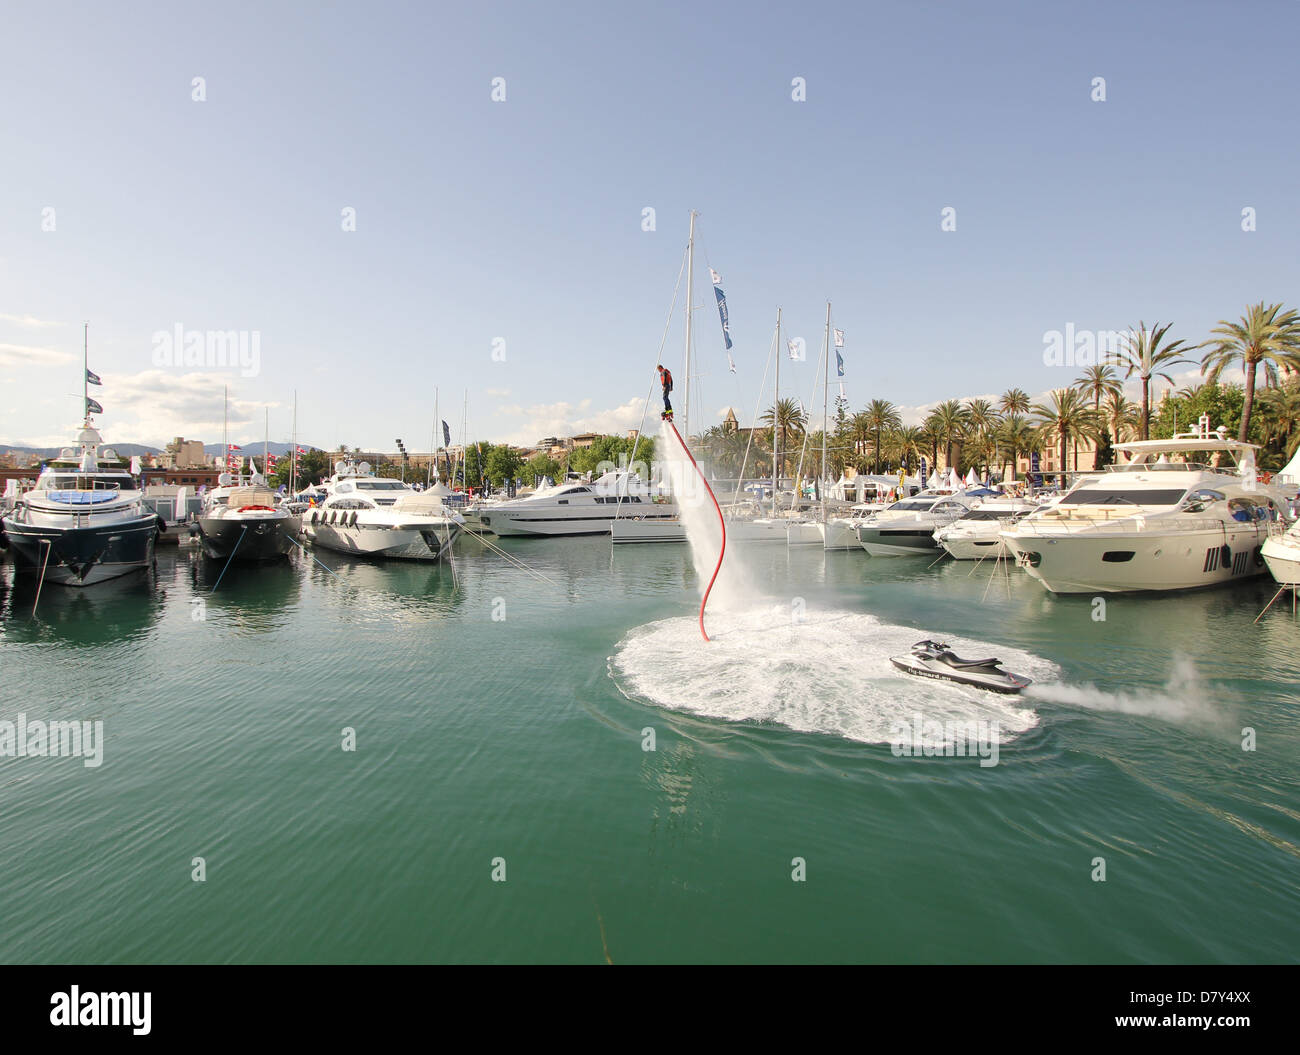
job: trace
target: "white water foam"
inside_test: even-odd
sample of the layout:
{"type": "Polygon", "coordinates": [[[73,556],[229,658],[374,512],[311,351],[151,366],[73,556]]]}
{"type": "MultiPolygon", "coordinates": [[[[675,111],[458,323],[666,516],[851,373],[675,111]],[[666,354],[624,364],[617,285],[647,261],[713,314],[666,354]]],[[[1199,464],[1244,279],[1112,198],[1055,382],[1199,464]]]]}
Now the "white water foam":
{"type": "MultiPolygon", "coordinates": [[[[661,425],[658,453],[686,531],[702,596],[714,573],[721,544],[721,528],[713,501],[686,453],[674,429],[666,421],[661,425]]],[[[737,547],[729,544],[721,570],[709,596],[708,607],[709,612],[744,611],[765,599],[757,578],[746,566],[743,554],[737,547]]]]}
{"type": "Polygon", "coordinates": [[[1061,683],[1030,686],[1023,695],[1036,700],[1079,707],[1087,710],[1113,712],[1145,717],[1154,717],[1177,723],[1213,724],[1227,720],[1228,716],[1218,703],[1211,700],[1192,661],[1187,656],[1175,656],[1171,673],[1165,685],[1159,689],[1141,689],[1117,692],[1107,691],[1091,684],[1071,685],[1061,683]]]}
{"type": "MultiPolygon", "coordinates": [[[[999,741],[1005,743],[1038,724],[1038,715],[1015,697],[904,674],[891,666],[890,656],[906,654],[915,641],[933,635],[932,631],[884,623],[872,615],[842,611],[812,612],[795,622],[789,605],[752,605],[748,611],[712,613],[706,617],[712,643],[702,641],[696,618],[671,618],[633,629],[619,644],[610,660],[610,672],[625,695],[667,709],[740,722],[776,723],[798,731],[824,733],[866,743],[891,743],[900,723],[910,723],[918,713],[927,722],[997,722],[999,741]]],[[[961,655],[997,653],[1009,670],[1037,679],[1059,676],[1056,665],[1024,652],[950,636],[943,637],[961,655]]]]}

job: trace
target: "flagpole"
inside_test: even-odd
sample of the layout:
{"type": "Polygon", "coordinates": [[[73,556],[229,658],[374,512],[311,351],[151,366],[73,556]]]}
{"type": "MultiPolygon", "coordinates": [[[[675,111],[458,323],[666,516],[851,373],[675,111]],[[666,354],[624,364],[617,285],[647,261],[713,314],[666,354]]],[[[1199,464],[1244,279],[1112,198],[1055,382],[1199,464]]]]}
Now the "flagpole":
{"type": "Polygon", "coordinates": [[[88,379],[89,375],[88,366],[88,322],[84,323],[83,340],[83,421],[89,424],[89,414],[88,379]]]}
{"type": "Polygon", "coordinates": [[[685,385],[683,397],[683,430],[688,444],[690,435],[691,348],[693,301],[693,278],[694,236],[696,212],[691,209],[688,242],[687,271],[687,288],[685,326],[685,385]]]}
{"type": "Polygon", "coordinates": [[[228,412],[228,386],[223,386],[223,459],[222,472],[229,473],[228,412]]]}
{"type": "Polygon", "coordinates": [[[437,450],[441,448],[438,442],[440,425],[439,392],[438,386],[435,386],[435,419],[434,423],[435,443],[436,444],[434,452],[433,459],[436,460],[436,456],[437,450]]]}
{"type": "Polygon", "coordinates": [[[267,461],[269,446],[269,407],[264,407],[264,461],[262,475],[266,478],[269,486],[269,478],[267,475],[267,461]]]}
{"type": "Polygon", "coordinates": [[[829,356],[831,348],[831,304],[828,300],[827,305],[826,328],[824,354],[823,407],[821,482],[819,486],[822,502],[823,523],[826,523],[826,499],[825,492],[827,477],[826,470],[827,448],[829,372],[829,356]]]}
{"type": "Polygon", "coordinates": [[[297,454],[298,448],[296,436],[296,413],[297,407],[296,390],[294,390],[294,403],[293,414],[292,435],[293,451],[291,463],[291,473],[290,494],[292,498],[296,494],[296,472],[297,454]]]}
{"type": "Polygon", "coordinates": [[[776,330],[777,347],[776,353],[773,418],[774,432],[774,453],[772,510],[774,518],[777,514],[777,509],[780,475],[779,463],[780,459],[779,394],[779,368],[782,355],[781,336],[781,308],[778,307],[776,330]]]}

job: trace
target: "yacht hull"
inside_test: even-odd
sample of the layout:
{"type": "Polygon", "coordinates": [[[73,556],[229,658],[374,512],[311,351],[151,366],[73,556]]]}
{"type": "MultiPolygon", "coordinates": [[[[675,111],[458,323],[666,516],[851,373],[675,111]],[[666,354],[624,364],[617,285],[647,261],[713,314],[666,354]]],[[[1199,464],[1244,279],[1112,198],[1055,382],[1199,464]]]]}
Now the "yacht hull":
{"type": "MultiPolygon", "coordinates": [[[[501,537],[555,537],[611,534],[611,525],[616,520],[614,512],[562,517],[551,517],[537,511],[518,512],[497,510],[482,513],[479,518],[483,528],[501,537]]],[[[673,513],[643,517],[641,524],[660,522],[678,524],[673,513]]]]}
{"type": "Polygon", "coordinates": [[[678,519],[651,519],[619,518],[611,523],[611,537],[613,544],[646,543],[684,543],[688,541],[684,525],[678,519]]]}
{"type": "Polygon", "coordinates": [[[833,519],[826,522],[823,543],[825,550],[857,550],[862,548],[857,536],[858,523],[844,519],[833,519]]]}
{"type": "Polygon", "coordinates": [[[1267,567],[1276,581],[1283,586],[1300,586],[1300,541],[1294,540],[1293,536],[1281,536],[1268,539],[1263,545],[1261,552],[1267,567]]]}
{"type": "Polygon", "coordinates": [[[357,556],[371,558],[428,561],[438,561],[445,557],[461,529],[459,525],[432,524],[426,527],[385,527],[361,525],[318,524],[307,527],[307,535],[316,547],[357,556]]]}
{"type": "Polygon", "coordinates": [[[1003,540],[996,535],[992,537],[969,536],[963,537],[943,537],[938,539],[940,547],[956,560],[1006,559],[1010,554],[1003,540]]]}
{"type": "Polygon", "coordinates": [[[153,563],[158,527],[156,515],[151,514],[128,521],[80,528],[64,529],[12,523],[6,518],[3,522],[3,530],[16,561],[39,571],[44,568],[44,581],[76,587],[85,587],[148,567],[153,563]]]}
{"type": "Polygon", "coordinates": [[[233,559],[238,562],[260,562],[282,558],[295,548],[295,540],[301,529],[301,522],[298,517],[287,514],[257,518],[203,517],[198,518],[198,526],[205,554],[213,559],[233,559]]]}
{"type": "Polygon", "coordinates": [[[825,548],[825,536],[828,525],[820,522],[797,522],[787,525],[787,541],[790,546],[820,546],[825,548]]]}
{"type": "Polygon", "coordinates": [[[1245,526],[1239,531],[1226,528],[1162,535],[1111,534],[1087,536],[1018,535],[1007,531],[1001,536],[1021,567],[1052,593],[1112,593],[1150,591],[1177,591],[1212,586],[1265,574],[1267,570],[1261,548],[1267,537],[1263,527],[1245,526]]]}
{"type": "Polygon", "coordinates": [[[933,537],[933,528],[916,527],[904,528],[885,528],[863,525],[858,530],[858,541],[862,548],[873,557],[918,556],[935,556],[938,546],[933,537]]]}

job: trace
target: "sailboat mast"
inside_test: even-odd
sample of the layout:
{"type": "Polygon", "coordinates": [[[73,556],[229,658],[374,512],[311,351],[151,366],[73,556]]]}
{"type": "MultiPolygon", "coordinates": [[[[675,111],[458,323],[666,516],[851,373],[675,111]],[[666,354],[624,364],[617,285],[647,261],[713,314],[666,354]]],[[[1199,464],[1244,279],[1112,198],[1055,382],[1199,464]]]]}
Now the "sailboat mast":
{"type": "Polygon", "coordinates": [[[295,389],[294,394],[294,402],[292,432],[292,442],[293,446],[291,460],[291,473],[290,492],[291,496],[296,494],[296,469],[298,450],[296,424],[297,401],[295,389]]]}
{"type": "Polygon", "coordinates": [[[690,435],[691,348],[692,342],[694,233],[696,213],[693,209],[690,213],[690,223],[688,241],[687,270],[687,288],[685,326],[685,378],[683,398],[683,430],[688,443],[690,435]]]}
{"type": "Polygon", "coordinates": [[[228,386],[223,386],[223,458],[222,473],[228,472],[229,451],[228,434],[228,386]]]}
{"type": "Polygon", "coordinates": [[[782,353],[781,342],[781,308],[778,307],[776,327],[776,352],[773,420],[774,429],[773,474],[773,485],[772,508],[773,516],[777,515],[777,510],[780,476],[780,445],[779,370],[782,353]]]}
{"type": "Polygon", "coordinates": [[[439,391],[437,386],[435,386],[435,414],[434,429],[436,445],[432,460],[436,462],[437,450],[441,448],[440,422],[439,401],[439,391]]]}
{"type": "Polygon", "coordinates": [[[88,322],[84,323],[83,340],[83,420],[89,422],[89,411],[88,380],[89,376],[88,365],[88,322]]]}
{"type": "Polygon", "coordinates": [[[265,416],[264,421],[264,457],[262,475],[267,478],[269,483],[269,477],[267,477],[268,465],[269,437],[269,407],[265,407],[264,412],[265,416]]]}
{"type": "Polygon", "coordinates": [[[823,355],[824,366],[823,389],[823,413],[821,479],[818,489],[821,497],[823,524],[826,520],[826,499],[825,492],[827,477],[826,467],[827,453],[828,407],[829,373],[829,357],[831,346],[831,304],[828,300],[827,308],[823,355]]]}

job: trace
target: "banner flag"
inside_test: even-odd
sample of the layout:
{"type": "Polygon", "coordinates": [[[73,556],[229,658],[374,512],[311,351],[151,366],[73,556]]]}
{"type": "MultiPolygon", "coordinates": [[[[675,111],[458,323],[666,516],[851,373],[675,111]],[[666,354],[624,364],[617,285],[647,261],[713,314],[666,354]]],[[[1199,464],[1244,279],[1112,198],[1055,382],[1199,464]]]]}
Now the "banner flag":
{"type": "Polygon", "coordinates": [[[86,380],[89,384],[98,385],[102,385],[102,381],[99,376],[87,368],[86,371],[86,380]]]}
{"type": "Polygon", "coordinates": [[[103,414],[104,412],[103,407],[96,401],[86,397],[86,414],[103,414]]]}

